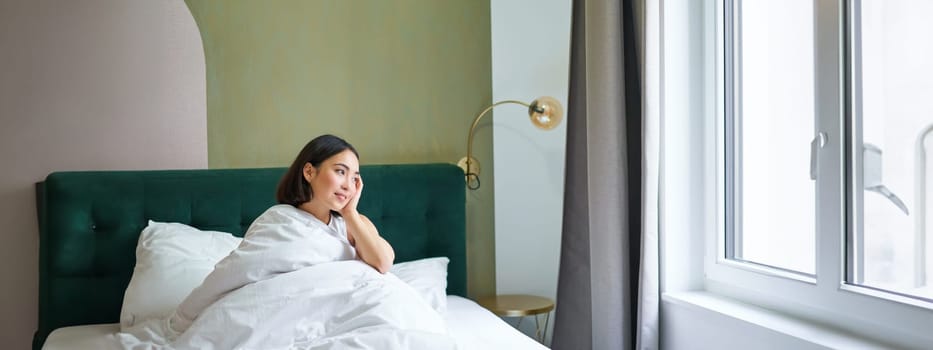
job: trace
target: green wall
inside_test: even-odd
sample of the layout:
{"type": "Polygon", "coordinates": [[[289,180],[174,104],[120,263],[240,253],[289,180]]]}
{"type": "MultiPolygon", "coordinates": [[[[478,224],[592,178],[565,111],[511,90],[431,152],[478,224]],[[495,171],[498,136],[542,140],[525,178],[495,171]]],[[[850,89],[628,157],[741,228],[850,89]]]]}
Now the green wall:
{"type": "MultiPolygon", "coordinates": [[[[490,1],[438,1],[434,0],[226,1],[186,0],[202,34],[207,69],[208,161],[210,168],[287,166],[306,142],[319,134],[332,133],[345,138],[360,151],[362,164],[441,162],[454,163],[466,153],[466,133],[475,114],[491,102],[490,1]]],[[[468,279],[471,297],[493,294],[495,290],[492,159],[492,132],[486,121],[477,131],[474,150],[484,166],[481,190],[467,193],[468,279]]]]}

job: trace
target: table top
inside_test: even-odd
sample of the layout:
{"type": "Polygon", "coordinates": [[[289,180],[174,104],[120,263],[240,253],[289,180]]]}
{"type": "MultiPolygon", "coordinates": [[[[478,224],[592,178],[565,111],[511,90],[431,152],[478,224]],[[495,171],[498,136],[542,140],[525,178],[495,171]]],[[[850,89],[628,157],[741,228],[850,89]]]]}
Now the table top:
{"type": "Polygon", "coordinates": [[[533,315],[551,311],[554,307],[554,302],[548,298],[530,295],[513,294],[509,295],[499,295],[481,298],[476,301],[485,308],[500,316],[512,317],[533,315]]]}

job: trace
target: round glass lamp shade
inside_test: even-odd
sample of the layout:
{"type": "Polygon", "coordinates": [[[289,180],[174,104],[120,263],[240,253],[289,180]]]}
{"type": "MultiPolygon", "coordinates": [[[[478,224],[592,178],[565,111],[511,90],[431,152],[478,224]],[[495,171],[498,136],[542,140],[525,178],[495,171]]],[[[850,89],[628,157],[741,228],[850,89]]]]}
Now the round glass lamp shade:
{"type": "Polygon", "coordinates": [[[559,125],[563,118],[563,109],[559,102],[554,98],[548,96],[544,96],[533,101],[529,106],[529,116],[532,123],[537,127],[544,130],[550,130],[559,125]]]}

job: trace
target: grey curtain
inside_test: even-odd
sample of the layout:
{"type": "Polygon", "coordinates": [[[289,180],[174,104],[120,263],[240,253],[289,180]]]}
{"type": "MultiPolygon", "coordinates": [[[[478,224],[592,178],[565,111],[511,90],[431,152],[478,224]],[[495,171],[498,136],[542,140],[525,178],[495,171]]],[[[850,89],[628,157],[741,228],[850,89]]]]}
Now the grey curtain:
{"type": "Polygon", "coordinates": [[[658,165],[658,120],[645,118],[643,105],[643,59],[639,51],[643,49],[644,17],[636,11],[644,4],[625,0],[574,1],[573,9],[564,206],[558,289],[552,345],[553,349],[658,349],[658,165]]]}

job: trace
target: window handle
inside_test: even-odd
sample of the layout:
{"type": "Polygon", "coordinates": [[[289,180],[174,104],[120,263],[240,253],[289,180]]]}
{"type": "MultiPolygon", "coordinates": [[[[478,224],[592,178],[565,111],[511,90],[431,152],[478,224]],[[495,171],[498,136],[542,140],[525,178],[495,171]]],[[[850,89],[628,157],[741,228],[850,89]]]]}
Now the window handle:
{"type": "Polygon", "coordinates": [[[817,180],[817,171],[818,149],[823,148],[827,141],[827,136],[825,132],[818,132],[817,134],[811,142],[810,167],[810,180],[817,180]]]}
{"type": "Polygon", "coordinates": [[[882,150],[878,147],[869,143],[863,143],[863,157],[862,161],[864,190],[879,193],[890,201],[903,212],[909,216],[909,210],[902,200],[882,183],[882,150]]]}

